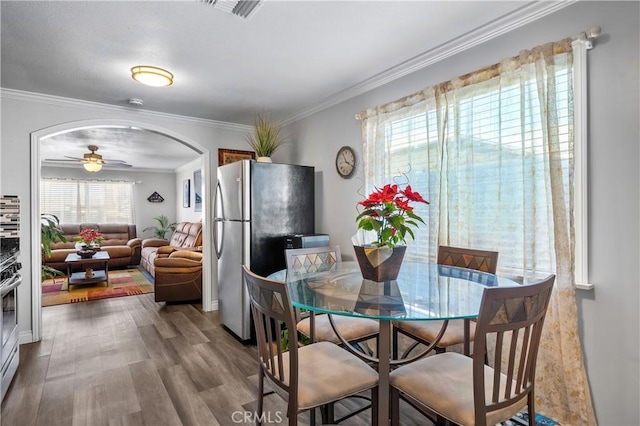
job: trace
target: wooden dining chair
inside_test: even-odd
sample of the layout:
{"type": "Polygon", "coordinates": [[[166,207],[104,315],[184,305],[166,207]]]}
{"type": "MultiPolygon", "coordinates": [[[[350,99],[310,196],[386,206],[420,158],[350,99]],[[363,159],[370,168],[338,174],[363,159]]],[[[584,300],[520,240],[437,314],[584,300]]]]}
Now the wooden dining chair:
{"type": "Polygon", "coordinates": [[[477,321],[473,356],[469,357],[453,352],[436,354],[405,365],[390,373],[392,425],[399,425],[399,401],[400,395],[435,422],[445,419],[459,425],[493,425],[511,418],[528,405],[528,419],[535,419],[535,407],[534,403],[536,359],[545,317],[555,278],[552,274],[547,278],[534,284],[509,287],[485,287],[477,321]],[[484,352],[494,353],[490,367],[485,364],[484,352]],[[489,349],[486,343],[491,341],[489,349]]]}
{"type": "MultiPolygon", "coordinates": [[[[439,246],[438,250],[437,263],[443,265],[460,267],[495,274],[499,252],[446,246],[439,246]]],[[[436,339],[444,325],[443,321],[395,321],[393,325],[393,351],[396,359],[398,355],[398,338],[401,333],[415,341],[405,350],[403,357],[407,356],[412,350],[420,344],[429,345],[436,339]]],[[[445,332],[434,348],[435,353],[445,352],[447,347],[463,344],[465,340],[465,320],[450,320],[447,325],[445,332]]],[[[473,340],[475,326],[474,322],[469,322],[469,339],[473,340]]]]}
{"type": "Polygon", "coordinates": [[[372,416],[376,419],[378,375],[376,371],[359,358],[335,344],[328,342],[313,343],[305,346],[289,345],[288,350],[283,347],[282,333],[284,329],[294,329],[295,317],[286,285],[282,282],[269,280],[253,273],[243,266],[243,275],[249,293],[259,355],[259,390],[256,420],[259,426],[263,417],[264,399],[264,379],[268,379],[273,385],[277,393],[286,398],[288,425],[297,425],[298,413],[310,410],[311,424],[315,424],[315,408],[326,406],[344,398],[372,390],[372,416]]]}
{"type": "MultiPolygon", "coordinates": [[[[287,273],[300,274],[312,273],[333,270],[341,265],[341,255],[340,246],[332,246],[285,250],[287,273]]],[[[350,343],[355,344],[369,340],[377,337],[379,333],[379,325],[376,320],[337,315],[332,318],[340,334],[350,343]]],[[[298,332],[310,339],[311,342],[324,341],[340,344],[340,340],[334,331],[329,321],[329,317],[324,314],[315,314],[303,315],[298,311],[296,311],[298,319],[296,326],[298,332]]]]}

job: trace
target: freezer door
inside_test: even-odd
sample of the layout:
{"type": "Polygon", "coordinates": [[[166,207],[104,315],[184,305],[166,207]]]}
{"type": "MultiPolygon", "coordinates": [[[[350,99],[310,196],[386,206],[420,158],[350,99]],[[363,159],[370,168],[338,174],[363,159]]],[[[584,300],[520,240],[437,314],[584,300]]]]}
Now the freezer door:
{"type": "Polygon", "coordinates": [[[249,222],[223,221],[219,223],[222,228],[220,235],[223,249],[218,262],[219,299],[218,300],[220,317],[223,324],[231,331],[242,340],[247,340],[251,339],[250,316],[250,311],[248,293],[242,277],[242,267],[245,257],[243,252],[246,246],[242,241],[248,234],[249,222]]]}
{"type": "Polygon", "coordinates": [[[251,254],[250,258],[251,266],[251,271],[262,276],[266,276],[285,267],[284,244],[286,235],[295,234],[314,234],[315,213],[314,202],[314,188],[315,184],[313,167],[282,164],[258,163],[251,163],[251,201],[252,205],[251,218],[251,254]]]}
{"type": "Polygon", "coordinates": [[[218,167],[218,182],[215,202],[214,219],[219,220],[249,220],[249,160],[244,160],[218,167]]]}

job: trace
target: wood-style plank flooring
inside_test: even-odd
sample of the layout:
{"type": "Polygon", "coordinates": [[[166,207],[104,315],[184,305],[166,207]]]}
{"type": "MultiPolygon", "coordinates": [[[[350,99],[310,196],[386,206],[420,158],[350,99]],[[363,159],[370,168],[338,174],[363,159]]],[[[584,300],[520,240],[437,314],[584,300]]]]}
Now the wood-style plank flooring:
{"type": "MultiPolygon", "coordinates": [[[[57,426],[144,425],[148,426],[253,424],[253,420],[243,420],[244,413],[256,408],[257,384],[256,346],[241,344],[222,327],[216,312],[203,312],[200,305],[154,303],[153,294],[143,295],[47,307],[43,308],[43,339],[39,342],[20,346],[20,367],[2,404],[2,426],[57,426]]],[[[286,424],[286,404],[278,395],[265,397],[265,424],[286,424]]],[[[401,422],[407,425],[426,425],[431,423],[403,403],[401,422]]],[[[370,425],[370,409],[341,423],[345,425],[370,425]]],[[[336,405],[336,418],[360,404],[360,400],[350,400],[336,405]]],[[[299,416],[299,424],[309,424],[309,415],[305,413],[299,416]]]]}

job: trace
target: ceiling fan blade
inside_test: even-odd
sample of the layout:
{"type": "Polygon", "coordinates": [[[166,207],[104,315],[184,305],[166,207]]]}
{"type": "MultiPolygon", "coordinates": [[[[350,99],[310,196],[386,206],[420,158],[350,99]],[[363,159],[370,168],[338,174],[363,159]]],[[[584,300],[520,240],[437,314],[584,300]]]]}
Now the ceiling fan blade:
{"type": "MultiPolygon", "coordinates": [[[[82,158],[77,157],[65,156],[65,158],[66,158],[77,161],[84,161],[84,159],[82,158]]],[[[70,161],[68,160],[54,160],[57,161],[70,161]]]]}
{"type": "Polygon", "coordinates": [[[132,167],[132,165],[127,163],[118,163],[106,162],[102,164],[104,165],[104,166],[116,168],[128,168],[132,167]]]}
{"type": "Polygon", "coordinates": [[[107,159],[103,159],[103,163],[106,164],[126,164],[128,163],[124,160],[107,159]]]}
{"type": "Polygon", "coordinates": [[[78,163],[82,161],[81,159],[63,159],[51,158],[47,158],[49,159],[45,159],[42,161],[49,162],[67,162],[78,163]]]}

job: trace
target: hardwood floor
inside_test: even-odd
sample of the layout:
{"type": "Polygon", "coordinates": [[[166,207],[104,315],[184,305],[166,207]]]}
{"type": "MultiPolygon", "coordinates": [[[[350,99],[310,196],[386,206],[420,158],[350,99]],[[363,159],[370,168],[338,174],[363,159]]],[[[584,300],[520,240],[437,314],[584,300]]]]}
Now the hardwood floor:
{"type": "MultiPolygon", "coordinates": [[[[153,294],[47,307],[43,308],[43,341],[20,346],[20,367],[2,404],[2,426],[54,426],[145,425],[149,426],[254,424],[254,419],[244,419],[245,414],[256,408],[257,382],[256,347],[243,345],[222,328],[216,312],[202,312],[200,305],[154,303],[153,294]]],[[[278,395],[270,395],[265,398],[265,424],[286,424],[286,405],[278,395]]],[[[403,404],[401,422],[407,425],[424,425],[430,423],[403,404]]],[[[341,423],[345,425],[370,425],[370,409],[341,423]]],[[[336,404],[336,418],[362,403],[358,399],[336,404]]],[[[309,418],[307,413],[299,416],[299,424],[308,424],[309,418]]]]}

